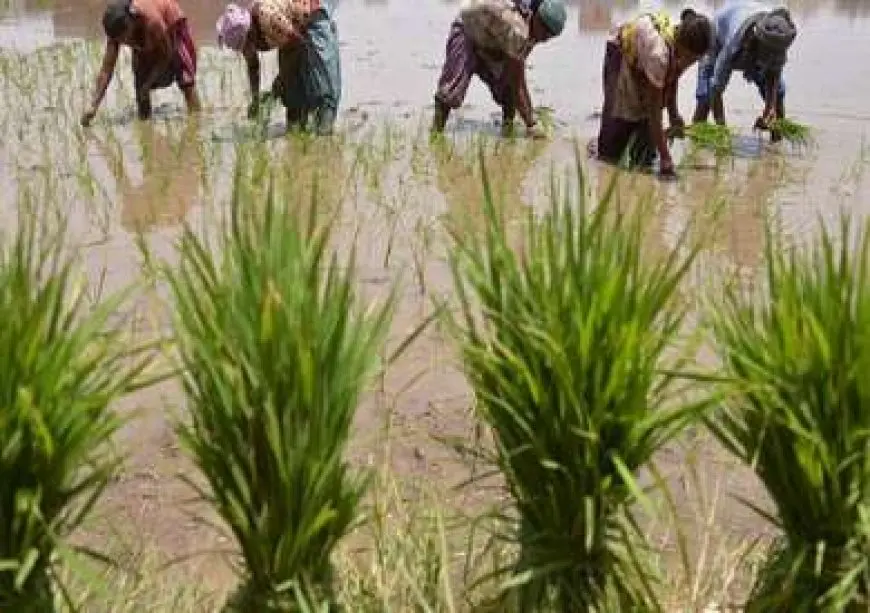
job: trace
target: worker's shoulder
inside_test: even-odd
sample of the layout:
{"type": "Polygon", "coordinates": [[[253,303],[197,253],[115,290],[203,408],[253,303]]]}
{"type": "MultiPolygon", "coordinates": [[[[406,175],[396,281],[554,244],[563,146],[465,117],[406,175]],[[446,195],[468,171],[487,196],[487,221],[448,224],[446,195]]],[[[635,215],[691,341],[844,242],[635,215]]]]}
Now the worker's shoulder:
{"type": "Polygon", "coordinates": [[[185,18],[183,10],[177,0],[133,0],[133,4],[136,9],[147,21],[152,23],[156,27],[168,28],[173,26],[179,21],[185,18]]]}

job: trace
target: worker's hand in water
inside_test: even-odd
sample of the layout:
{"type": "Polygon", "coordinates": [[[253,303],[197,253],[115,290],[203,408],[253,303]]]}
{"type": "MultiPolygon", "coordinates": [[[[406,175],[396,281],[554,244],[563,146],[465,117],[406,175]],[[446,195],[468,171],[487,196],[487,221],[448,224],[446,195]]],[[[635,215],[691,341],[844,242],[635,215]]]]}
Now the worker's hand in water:
{"type": "Polygon", "coordinates": [[[772,110],[768,111],[766,110],[763,114],[756,119],[754,125],[754,129],[761,130],[770,130],[775,119],[775,114],[772,110]]]}
{"type": "Polygon", "coordinates": [[[80,122],[83,127],[89,127],[91,124],[96,114],[96,111],[92,109],[88,109],[88,110],[84,112],[81,118],[80,122]]]}
{"type": "Polygon", "coordinates": [[[673,162],[671,158],[661,159],[660,163],[659,174],[661,178],[670,179],[675,179],[677,175],[676,174],[675,167],[673,162]]]}
{"type": "Polygon", "coordinates": [[[768,120],[763,116],[761,116],[756,119],[752,129],[759,130],[768,130],[770,126],[768,120]]]}
{"type": "Polygon", "coordinates": [[[515,129],[513,121],[507,121],[502,124],[501,131],[501,136],[504,138],[512,138],[515,134],[515,129]]]}
{"type": "Polygon", "coordinates": [[[547,135],[546,131],[537,124],[532,125],[527,127],[527,136],[532,139],[539,140],[546,139],[547,135]]]}
{"type": "Polygon", "coordinates": [[[681,139],[685,137],[685,129],[686,125],[684,119],[680,116],[676,116],[670,123],[670,125],[667,131],[667,137],[670,139],[681,139]]]}

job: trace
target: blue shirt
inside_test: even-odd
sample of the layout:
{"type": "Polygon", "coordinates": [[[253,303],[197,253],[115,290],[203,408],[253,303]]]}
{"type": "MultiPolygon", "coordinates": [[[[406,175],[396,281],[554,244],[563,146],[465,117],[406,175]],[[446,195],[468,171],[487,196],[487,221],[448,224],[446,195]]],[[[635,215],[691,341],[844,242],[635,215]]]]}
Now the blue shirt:
{"type": "Polygon", "coordinates": [[[715,12],[713,18],[714,38],[713,47],[709,55],[701,61],[701,70],[705,65],[714,64],[711,86],[712,91],[723,91],[727,86],[733,70],[747,70],[753,67],[745,65],[738,65],[740,52],[744,31],[743,26],[749,18],[757,14],[770,11],[772,7],[753,0],[735,0],[715,12]]]}

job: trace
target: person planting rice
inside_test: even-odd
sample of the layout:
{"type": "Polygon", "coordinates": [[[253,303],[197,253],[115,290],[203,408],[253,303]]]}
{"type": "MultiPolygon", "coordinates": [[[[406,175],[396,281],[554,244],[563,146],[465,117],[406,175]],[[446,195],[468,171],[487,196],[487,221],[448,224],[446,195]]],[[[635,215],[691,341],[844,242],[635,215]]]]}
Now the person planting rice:
{"type": "Polygon", "coordinates": [[[564,0],[470,0],[451,25],[446,47],[446,56],[435,96],[435,113],[432,125],[433,135],[443,132],[451,110],[459,108],[462,104],[473,76],[477,75],[488,87],[495,102],[502,108],[503,134],[511,134],[516,113],[520,114],[530,136],[538,137],[543,136],[534,119],[532,103],[526,80],[526,61],[534,46],[561,34],[564,28],[567,16],[564,0]]]}
{"type": "Polygon", "coordinates": [[[85,126],[90,125],[103,99],[114,72],[121,45],[127,45],[133,49],[132,65],[138,114],[141,120],[151,117],[151,90],[168,87],[174,83],[182,90],[189,112],[200,111],[200,103],[195,86],[197,63],[197,53],[185,15],[175,0],[111,0],[104,13],[102,23],[107,39],[102,65],[96,80],[96,86],[90,107],[82,116],[81,123],[85,126]]]}
{"type": "Polygon", "coordinates": [[[661,175],[674,176],[674,166],[662,121],[663,109],[667,108],[671,130],[677,134],[685,125],[678,111],[677,88],[679,77],[709,49],[713,38],[712,26],[708,18],[687,7],[676,24],[666,13],[645,14],[615,28],[607,41],[603,69],[603,88],[604,100],[597,144],[597,158],[614,163],[621,161],[626,153],[631,166],[650,167],[658,152],[661,175]]]}
{"type": "Polygon", "coordinates": [[[332,15],[332,8],[323,0],[255,0],[250,9],[230,3],[217,23],[219,43],[242,54],[247,63],[252,99],[248,114],[251,118],[259,114],[260,92],[260,64],[258,53],[278,49],[279,72],[272,86],[272,95],[281,99],[286,109],[288,127],[307,128],[309,117],[313,113],[317,132],[325,135],[333,131],[341,94],[341,71],[337,27],[332,15]]]}
{"type": "MultiPolygon", "coordinates": [[[[733,70],[742,71],[744,78],[755,85],[765,104],[762,114],[756,121],[755,127],[759,129],[769,129],[774,121],[785,117],[784,103],[785,85],[782,74],[787,58],[787,52],[798,33],[787,8],[771,9],[757,2],[741,0],[731,3],[715,12],[713,20],[715,33],[713,44],[709,54],[699,63],[696,93],[696,107],[693,122],[706,121],[712,107],[714,119],[719,124],[725,125],[723,95],[733,70]]],[[[775,131],[771,131],[772,140],[779,140],[779,135],[775,131]]]]}

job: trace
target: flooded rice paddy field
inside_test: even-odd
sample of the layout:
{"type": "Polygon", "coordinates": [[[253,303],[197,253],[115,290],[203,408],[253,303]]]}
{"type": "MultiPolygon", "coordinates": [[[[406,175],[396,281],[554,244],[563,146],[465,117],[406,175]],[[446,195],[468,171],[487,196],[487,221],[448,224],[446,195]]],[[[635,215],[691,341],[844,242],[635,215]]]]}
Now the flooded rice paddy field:
{"type": "MultiPolygon", "coordinates": [[[[268,123],[257,125],[243,119],[248,100],[246,76],[242,58],[214,48],[214,22],[223,5],[217,0],[182,1],[200,48],[199,89],[206,110],[196,121],[185,118],[180,94],[172,89],[155,94],[155,121],[145,124],[133,121],[132,81],[127,51],[92,130],[82,130],[77,123],[89,97],[101,55],[100,2],[0,1],[0,203],[6,226],[23,200],[43,214],[59,213],[66,219],[94,282],[115,289],[141,275],[136,235],[141,231],[158,253],[170,257],[181,222],[210,223],[228,210],[234,161],[245,155],[287,170],[300,190],[309,190],[314,176],[327,173],[319,185],[326,206],[341,206],[343,237],[359,232],[360,285],[373,297],[401,274],[404,291],[394,337],[401,338],[431,311],[430,295],[446,292],[450,284],[440,221],[478,209],[480,185],[474,144],[483,143],[492,177],[512,214],[545,201],[552,169],[563,173],[597,130],[602,55],[608,27],[639,9],[638,3],[574,0],[566,33],[533,53],[530,77],[534,104],[553,109],[553,137],[544,142],[498,140],[497,111],[482,85],[475,82],[465,108],[450,119],[446,147],[430,147],[426,133],[447,31],[460,3],[441,0],[336,0],[344,76],[340,131],[334,138],[309,144],[283,137],[283,114],[276,110],[268,123]]],[[[870,5],[860,0],[791,2],[800,30],[786,72],[788,114],[816,129],[816,147],[806,151],[768,145],[749,131],[761,107],[753,88],[735,76],[725,98],[729,121],[741,131],[735,159],[718,162],[704,155],[686,164],[677,183],[662,183],[649,176],[627,176],[619,188],[627,195],[651,196],[658,207],[650,234],[659,247],[671,247],[687,221],[724,196],[728,204],[690,278],[699,287],[719,274],[751,274],[761,263],[764,218],[776,219],[797,245],[814,234],[819,219],[830,224],[844,209],[864,217],[870,206],[870,185],[865,179],[870,147],[865,138],[870,122],[870,5]]],[[[385,385],[361,407],[354,457],[361,463],[377,461],[383,424],[391,424],[390,461],[396,472],[447,488],[466,477],[454,455],[432,437],[469,435],[468,390],[439,331],[433,327],[388,374],[385,385]]],[[[167,552],[186,553],[211,538],[181,514],[178,503],[190,494],[175,476],[184,467],[165,412],[179,403],[178,390],[166,386],[136,396],[127,409],[139,409],[141,417],[126,431],[124,445],[134,455],[128,472],[107,494],[106,515],[167,552]]],[[[754,481],[711,448],[703,452],[702,472],[724,492],[717,522],[737,538],[757,533],[760,523],[728,494],[759,495],[754,481]]],[[[138,302],[143,330],[162,325],[155,296],[138,302]]],[[[695,73],[690,70],[680,89],[682,115],[691,117],[695,73]]],[[[610,171],[584,159],[591,182],[600,183],[610,171]]],[[[677,484],[685,457],[676,451],[666,458],[677,484]]],[[[263,80],[268,84],[277,63],[271,56],[263,80]]],[[[470,502],[476,495],[465,493],[457,501],[470,502]]],[[[686,495],[686,518],[694,513],[686,495]]],[[[666,3],[675,14],[681,5],[666,3]]]]}

